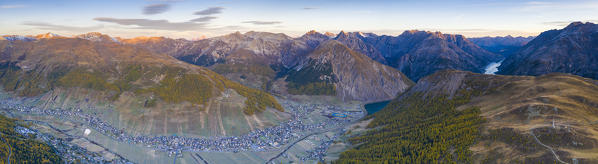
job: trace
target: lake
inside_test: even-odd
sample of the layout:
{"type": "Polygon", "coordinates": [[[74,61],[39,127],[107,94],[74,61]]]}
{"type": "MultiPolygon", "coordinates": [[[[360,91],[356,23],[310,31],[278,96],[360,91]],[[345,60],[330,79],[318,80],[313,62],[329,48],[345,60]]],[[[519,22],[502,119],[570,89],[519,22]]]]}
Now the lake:
{"type": "Polygon", "coordinates": [[[365,104],[365,108],[367,112],[368,115],[370,115],[384,108],[390,101],[380,101],[382,102],[378,102],[367,104],[365,104]]]}

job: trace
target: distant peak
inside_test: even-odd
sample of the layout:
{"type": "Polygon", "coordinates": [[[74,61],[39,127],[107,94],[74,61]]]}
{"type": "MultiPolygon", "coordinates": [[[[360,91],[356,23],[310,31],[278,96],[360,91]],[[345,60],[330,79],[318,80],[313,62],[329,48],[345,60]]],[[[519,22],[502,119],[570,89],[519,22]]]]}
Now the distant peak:
{"type": "Polygon", "coordinates": [[[407,30],[403,33],[413,34],[423,32],[425,31],[415,30],[407,30]]]}
{"type": "Polygon", "coordinates": [[[310,35],[314,34],[318,34],[319,33],[315,30],[311,30],[306,33],[306,34],[310,35]]]}
{"type": "MultiPolygon", "coordinates": [[[[324,34],[318,32],[314,30],[312,30],[308,32],[301,36],[301,37],[316,38],[322,38],[331,37],[329,36],[328,36],[324,34]]],[[[334,34],[331,35],[333,35],[332,37],[334,37],[334,34]]]]}
{"type": "Polygon", "coordinates": [[[78,38],[93,41],[106,41],[119,42],[116,38],[110,37],[112,36],[107,35],[97,32],[88,32],[90,33],[82,34],[75,37],[78,38]]]}
{"type": "Polygon", "coordinates": [[[369,36],[365,34],[362,32],[357,32],[358,35],[362,37],[367,37],[369,36]]]}
{"type": "Polygon", "coordinates": [[[103,34],[99,32],[88,32],[90,33],[83,34],[81,35],[92,36],[102,36],[103,34]]]}
{"type": "Polygon", "coordinates": [[[596,24],[589,22],[584,23],[579,21],[574,22],[570,23],[567,27],[564,28],[567,29],[576,28],[584,26],[591,26],[596,24]]]}
{"type": "MultiPolygon", "coordinates": [[[[228,35],[235,36],[242,36],[243,34],[239,31],[237,31],[228,35]]],[[[250,32],[245,32],[248,33],[250,32]]]]}
{"type": "Polygon", "coordinates": [[[2,36],[5,40],[14,41],[20,40],[21,41],[34,41],[37,39],[29,36],[15,35],[5,35],[3,36],[2,36]]]}
{"type": "Polygon", "coordinates": [[[334,33],[330,32],[326,32],[323,34],[330,37],[334,37],[336,35],[334,33]]]}
{"type": "Polygon", "coordinates": [[[348,33],[343,30],[341,30],[338,35],[348,35],[348,33]]]}
{"type": "Polygon", "coordinates": [[[49,32],[44,34],[40,34],[34,37],[40,39],[44,38],[47,39],[49,38],[60,37],[60,35],[49,32]]]}

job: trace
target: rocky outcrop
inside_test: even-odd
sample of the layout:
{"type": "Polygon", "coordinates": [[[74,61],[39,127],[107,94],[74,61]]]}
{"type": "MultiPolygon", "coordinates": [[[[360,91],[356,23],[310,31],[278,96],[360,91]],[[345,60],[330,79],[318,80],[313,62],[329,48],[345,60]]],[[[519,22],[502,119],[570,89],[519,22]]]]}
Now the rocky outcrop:
{"type": "Polygon", "coordinates": [[[309,67],[317,67],[320,65],[330,65],[332,69],[332,74],[334,78],[334,84],[336,87],[336,95],[344,100],[357,100],[369,102],[388,100],[403,92],[413,84],[408,78],[399,71],[393,68],[372,60],[367,56],[351,49],[340,42],[334,40],[330,40],[323,43],[313,52],[299,65],[294,69],[299,70],[309,67]]]}
{"type": "Polygon", "coordinates": [[[540,75],[555,72],[568,73],[591,78],[598,79],[598,24],[575,22],[560,30],[550,30],[542,33],[537,37],[522,48],[515,54],[506,59],[500,67],[498,74],[517,75],[540,75]]]}
{"type": "Polygon", "coordinates": [[[351,49],[360,53],[364,54],[372,59],[381,63],[386,64],[387,62],[383,56],[373,45],[366,42],[365,39],[368,37],[376,37],[376,35],[370,33],[366,34],[359,32],[346,32],[342,31],[333,39],[342,43],[351,49]]]}

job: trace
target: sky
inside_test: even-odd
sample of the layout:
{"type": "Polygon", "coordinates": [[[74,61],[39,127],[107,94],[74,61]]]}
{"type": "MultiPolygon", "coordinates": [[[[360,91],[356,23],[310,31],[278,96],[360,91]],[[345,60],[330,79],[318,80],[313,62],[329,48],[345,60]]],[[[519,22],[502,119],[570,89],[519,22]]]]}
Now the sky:
{"type": "Polygon", "coordinates": [[[534,36],[546,30],[563,28],[571,21],[598,22],[598,0],[550,0],[538,1],[516,0],[254,0],[250,1],[232,0],[0,0],[0,35],[33,35],[50,32],[65,36],[69,36],[91,32],[99,32],[114,36],[126,38],[141,36],[164,36],[172,38],[196,39],[222,35],[234,32],[261,31],[281,33],[296,37],[312,30],[337,33],[342,30],[347,31],[373,32],[379,35],[398,35],[407,30],[423,30],[464,35],[468,37],[497,36],[534,36]]]}

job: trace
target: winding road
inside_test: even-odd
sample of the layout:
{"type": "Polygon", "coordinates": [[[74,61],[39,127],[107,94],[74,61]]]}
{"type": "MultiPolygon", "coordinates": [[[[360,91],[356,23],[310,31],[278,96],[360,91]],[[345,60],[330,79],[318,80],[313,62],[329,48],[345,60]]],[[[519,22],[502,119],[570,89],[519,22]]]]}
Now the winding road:
{"type": "Polygon", "coordinates": [[[270,159],[266,162],[266,164],[270,163],[275,159],[280,157],[281,156],[292,147],[297,143],[301,141],[302,141],[308,137],[312,136],[313,135],[322,133],[324,132],[320,132],[318,133],[312,133],[303,137],[296,141],[291,144],[280,153],[274,157],[270,159]]]}
{"type": "Polygon", "coordinates": [[[533,132],[533,130],[530,130],[531,135],[532,135],[537,142],[539,144],[545,147],[550,150],[555,157],[557,161],[559,161],[561,163],[568,164],[568,163],[561,160],[552,147],[549,146],[542,143],[536,136],[533,132]]]}
{"type": "MultiPolygon", "coordinates": [[[[338,127],[333,129],[317,132],[312,133],[301,138],[291,144],[280,153],[274,157],[268,160],[266,163],[267,164],[271,163],[274,159],[279,158],[281,156],[292,147],[299,142],[300,142],[311,136],[320,134],[328,132],[333,131],[339,130],[344,128],[344,126],[342,127],[338,127]]],[[[359,120],[359,119],[357,120],[352,122],[347,125],[349,125],[359,120]]]]}

